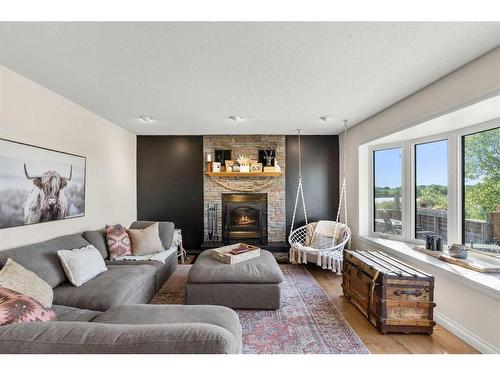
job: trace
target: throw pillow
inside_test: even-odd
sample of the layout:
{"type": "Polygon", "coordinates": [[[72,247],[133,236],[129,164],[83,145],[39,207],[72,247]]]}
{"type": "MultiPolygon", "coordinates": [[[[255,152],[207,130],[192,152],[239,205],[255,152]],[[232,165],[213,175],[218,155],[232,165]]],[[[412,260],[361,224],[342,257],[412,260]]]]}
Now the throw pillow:
{"type": "Polygon", "coordinates": [[[318,233],[315,233],[310,245],[310,247],[314,248],[315,249],[326,249],[332,246],[333,242],[333,238],[329,237],[317,232],[318,233]]]}
{"type": "Polygon", "coordinates": [[[129,235],[124,227],[120,226],[116,226],[106,225],[106,241],[110,256],[112,260],[116,258],[125,256],[132,255],[131,246],[131,241],[129,235]]]}
{"type": "Polygon", "coordinates": [[[58,255],[61,261],[62,266],[70,282],[77,287],[94,278],[98,275],[107,270],[107,268],[100,252],[92,245],[88,245],[79,249],[67,250],[59,250],[58,255]]]}
{"type": "Polygon", "coordinates": [[[28,296],[34,299],[43,305],[44,307],[49,308],[52,306],[53,298],[53,291],[51,286],[31,271],[28,270],[23,267],[9,258],[4,266],[0,271],[0,286],[28,296]]]}
{"type": "Polygon", "coordinates": [[[56,319],[56,314],[52,309],[46,308],[32,298],[4,287],[0,287],[0,326],[11,324],[27,322],[47,321],[56,319]]]}
{"type": "Polygon", "coordinates": [[[131,240],[132,248],[132,253],[135,255],[147,255],[164,251],[159,235],[159,227],[157,222],[144,229],[127,229],[131,240]]]}

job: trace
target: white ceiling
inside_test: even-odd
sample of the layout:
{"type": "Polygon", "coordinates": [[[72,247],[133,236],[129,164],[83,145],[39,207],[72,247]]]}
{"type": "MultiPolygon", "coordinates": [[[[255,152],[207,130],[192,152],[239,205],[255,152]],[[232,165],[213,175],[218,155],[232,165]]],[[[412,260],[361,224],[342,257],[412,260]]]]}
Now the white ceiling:
{"type": "Polygon", "coordinates": [[[487,52],[500,45],[500,23],[368,23],[364,22],[298,23],[162,23],[0,23],[0,63],[110,120],[138,134],[183,134],[294,133],[300,127],[307,134],[337,134],[342,127],[341,119],[348,118],[352,124],[358,123],[487,52]],[[156,118],[154,123],[141,123],[136,117],[143,114],[156,118]],[[226,118],[231,115],[243,116],[243,121],[234,123],[226,118]],[[325,123],[318,120],[321,115],[331,115],[332,121],[325,123]]]}

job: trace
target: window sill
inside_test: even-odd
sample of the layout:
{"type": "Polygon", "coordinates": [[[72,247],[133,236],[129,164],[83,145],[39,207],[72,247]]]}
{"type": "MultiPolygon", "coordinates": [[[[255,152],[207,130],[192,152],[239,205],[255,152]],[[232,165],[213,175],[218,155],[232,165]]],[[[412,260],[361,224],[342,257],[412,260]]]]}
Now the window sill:
{"type": "Polygon", "coordinates": [[[500,274],[486,273],[482,273],[470,270],[459,266],[444,262],[428,255],[413,250],[414,244],[400,241],[369,236],[360,236],[359,240],[363,242],[380,248],[390,254],[395,255],[404,260],[412,263],[417,266],[421,265],[429,267],[443,276],[457,281],[466,286],[479,291],[495,299],[500,300],[500,274]]]}

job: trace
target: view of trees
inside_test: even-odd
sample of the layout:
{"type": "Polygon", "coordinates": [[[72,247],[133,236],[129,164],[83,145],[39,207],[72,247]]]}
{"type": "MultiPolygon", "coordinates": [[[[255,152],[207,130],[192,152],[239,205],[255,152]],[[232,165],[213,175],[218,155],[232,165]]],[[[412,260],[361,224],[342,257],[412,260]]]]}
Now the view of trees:
{"type": "Polygon", "coordinates": [[[497,204],[500,204],[500,128],[496,128],[491,130],[466,136],[464,138],[465,146],[464,150],[465,164],[464,168],[465,176],[465,207],[466,215],[467,219],[486,220],[486,213],[495,211],[497,204]]]}
{"type": "Polygon", "coordinates": [[[423,185],[417,186],[417,207],[429,209],[438,209],[447,210],[448,206],[447,186],[433,184],[431,185],[423,185]]]}
{"type": "MultiPolygon", "coordinates": [[[[492,130],[469,135],[464,138],[465,146],[465,163],[464,167],[465,177],[465,207],[468,219],[486,220],[486,213],[496,211],[496,205],[500,203],[500,127],[492,130]]],[[[417,185],[417,206],[421,208],[446,210],[448,207],[446,186],[433,184],[434,185],[417,185]]],[[[396,198],[379,201],[376,208],[385,209],[397,209],[397,198],[401,196],[401,188],[375,187],[375,198],[396,198]]]]}
{"type": "Polygon", "coordinates": [[[376,208],[380,210],[380,209],[387,210],[399,210],[400,208],[401,188],[380,187],[376,187],[375,190],[376,204],[376,208]]]}

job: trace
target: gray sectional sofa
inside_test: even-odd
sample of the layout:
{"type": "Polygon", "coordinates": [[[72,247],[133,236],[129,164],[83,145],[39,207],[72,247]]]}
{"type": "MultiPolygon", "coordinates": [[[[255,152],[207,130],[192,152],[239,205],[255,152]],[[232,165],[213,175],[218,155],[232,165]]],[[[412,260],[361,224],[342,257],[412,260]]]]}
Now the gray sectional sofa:
{"type": "MultiPolygon", "coordinates": [[[[57,321],[13,324],[0,327],[0,353],[241,353],[241,327],[237,314],[229,308],[217,306],[146,305],[177,268],[177,254],[173,253],[164,263],[153,261],[110,261],[106,245],[104,230],[63,236],[47,241],[8,250],[0,251],[0,268],[10,258],[35,273],[53,287],[54,295],[53,308],[57,315],[57,321]],[[57,254],[57,250],[79,248],[90,244],[94,245],[101,253],[107,264],[108,270],[79,287],[72,286],[67,279],[57,254]]],[[[168,244],[173,223],[161,223],[160,236],[164,245],[168,244]]],[[[138,228],[147,226],[151,222],[134,222],[131,227],[138,228]]]]}

